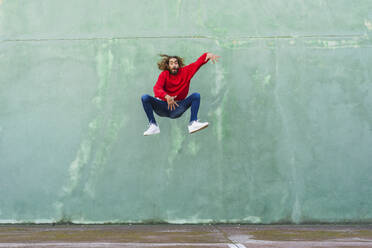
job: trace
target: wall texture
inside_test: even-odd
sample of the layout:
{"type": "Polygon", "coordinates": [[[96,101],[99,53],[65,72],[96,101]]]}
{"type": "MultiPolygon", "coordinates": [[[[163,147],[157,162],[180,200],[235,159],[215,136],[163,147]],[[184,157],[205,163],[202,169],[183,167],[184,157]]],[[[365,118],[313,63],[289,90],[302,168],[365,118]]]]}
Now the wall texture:
{"type": "Polygon", "coordinates": [[[372,5],[372,0],[151,0],[58,0],[0,0],[0,223],[44,223],[69,221],[76,223],[145,223],[154,222],[187,223],[238,222],[243,223],[372,222],[372,5]],[[140,100],[141,94],[150,94],[160,72],[156,65],[159,53],[176,54],[185,58],[188,65],[206,51],[221,55],[219,63],[206,63],[192,79],[190,92],[200,92],[202,97],[199,120],[211,122],[209,128],[193,135],[187,133],[188,112],[178,120],[157,118],[162,133],[153,137],[143,137],[148,122],[140,100]]]}

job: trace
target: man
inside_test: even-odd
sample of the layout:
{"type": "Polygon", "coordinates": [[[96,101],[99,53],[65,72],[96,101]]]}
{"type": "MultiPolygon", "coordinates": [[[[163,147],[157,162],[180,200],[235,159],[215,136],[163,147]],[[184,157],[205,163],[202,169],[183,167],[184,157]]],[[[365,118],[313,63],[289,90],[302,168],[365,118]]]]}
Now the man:
{"type": "Polygon", "coordinates": [[[154,110],[160,117],[178,118],[189,108],[191,107],[191,113],[190,122],[188,126],[189,133],[193,133],[208,127],[208,122],[199,122],[197,118],[200,102],[200,93],[194,93],[187,97],[191,79],[201,66],[208,62],[211,59],[214,64],[220,56],[210,53],[205,53],[201,56],[194,62],[184,67],[183,59],[177,56],[170,56],[161,54],[162,60],[158,62],[159,69],[162,70],[154,87],[153,88],[155,97],[146,94],[142,96],[142,100],[143,106],[149,121],[149,128],[144,133],[145,136],[160,133],[160,129],[155,119],[153,112],[154,110]]]}

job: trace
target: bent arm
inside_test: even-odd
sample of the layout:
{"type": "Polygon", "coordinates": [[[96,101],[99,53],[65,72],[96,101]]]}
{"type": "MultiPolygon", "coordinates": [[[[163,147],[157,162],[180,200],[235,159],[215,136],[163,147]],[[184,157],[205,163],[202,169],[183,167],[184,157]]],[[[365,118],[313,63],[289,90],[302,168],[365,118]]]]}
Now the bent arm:
{"type": "Polygon", "coordinates": [[[163,72],[159,75],[157,82],[153,88],[153,92],[154,90],[155,97],[159,97],[164,98],[167,94],[165,90],[164,91],[165,81],[165,76],[163,72]]]}

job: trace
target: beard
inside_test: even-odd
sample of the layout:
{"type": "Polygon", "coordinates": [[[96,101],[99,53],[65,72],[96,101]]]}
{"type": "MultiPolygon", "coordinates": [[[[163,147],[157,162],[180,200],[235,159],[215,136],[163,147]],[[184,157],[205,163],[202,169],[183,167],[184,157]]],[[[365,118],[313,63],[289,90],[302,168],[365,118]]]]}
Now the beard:
{"type": "Polygon", "coordinates": [[[174,69],[169,69],[169,70],[172,75],[176,75],[178,72],[178,68],[172,68],[174,69]]]}

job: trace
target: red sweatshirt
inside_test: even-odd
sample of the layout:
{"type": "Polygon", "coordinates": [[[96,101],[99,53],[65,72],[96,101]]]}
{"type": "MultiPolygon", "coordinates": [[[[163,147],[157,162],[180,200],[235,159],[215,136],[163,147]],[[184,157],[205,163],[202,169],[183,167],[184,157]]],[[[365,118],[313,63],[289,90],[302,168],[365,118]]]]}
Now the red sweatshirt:
{"type": "Polygon", "coordinates": [[[153,88],[155,97],[159,98],[164,101],[166,101],[165,97],[167,94],[171,96],[177,96],[174,100],[179,101],[185,99],[187,96],[189,91],[190,81],[191,79],[201,66],[209,61],[209,58],[206,62],[205,60],[207,53],[205,53],[200,57],[195,62],[183,67],[180,67],[176,75],[172,75],[167,69],[161,72],[155,85],[153,88]]]}

